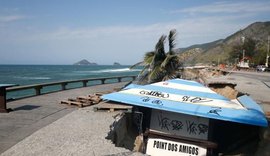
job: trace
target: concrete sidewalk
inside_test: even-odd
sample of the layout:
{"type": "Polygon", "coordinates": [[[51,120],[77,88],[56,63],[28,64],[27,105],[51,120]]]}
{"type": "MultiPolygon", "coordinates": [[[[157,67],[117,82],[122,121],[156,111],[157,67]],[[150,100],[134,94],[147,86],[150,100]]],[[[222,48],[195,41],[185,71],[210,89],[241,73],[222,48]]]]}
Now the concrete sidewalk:
{"type": "MultiPolygon", "coordinates": [[[[116,83],[114,84],[110,84],[100,85],[82,88],[69,90],[47,94],[10,102],[7,105],[8,108],[12,108],[14,110],[9,113],[0,113],[0,154],[25,138],[29,136],[40,129],[48,125],[70,113],[79,108],[65,105],[60,105],[59,102],[66,99],[70,98],[74,98],[81,95],[85,95],[94,93],[98,92],[111,91],[115,88],[119,88],[127,83],[116,83]]],[[[64,128],[64,125],[63,127],[56,130],[64,133],[69,127],[64,128]]],[[[66,124],[72,125],[76,117],[70,117],[69,123],[66,124]]],[[[72,126],[76,132],[76,125],[72,126]]],[[[96,118],[97,122],[103,118],[101,117],[100,119],[96,118]]],[[[19,154],[20,155],[24,154],[21,151],[19,154]]],[[[43,144],[44,148],[47,144],[43,144]]],[[[45,137],[45,134],[40,135],[45,137]]],[[[38,141],[34,144],[39,144],[38,141]]],[[[54,138],[47,138],[52,140],[54,138]]],[[[109,127],[109,124],[105,125],[109,127]]],[[[78,132],[79,126],[77,130],[78,132]]]]}
{"type": "Polygon", "coordinates": [[[94,155],[92,156],[101,155],[111,155],[115,154],[120,153],[128,155],[138,155],[126,149],[117,147],[109,140],[105,139],[105,138],[110,130],[108,126],[114,122],[113,116],[120,112],[93,112],[93,106],[79,109],[69,114],[45,127],[39,130],[30,136],[26,138],[5,152],[0,155],[3,156],[61,156],[72,155],[85,156],[94,155]]]}

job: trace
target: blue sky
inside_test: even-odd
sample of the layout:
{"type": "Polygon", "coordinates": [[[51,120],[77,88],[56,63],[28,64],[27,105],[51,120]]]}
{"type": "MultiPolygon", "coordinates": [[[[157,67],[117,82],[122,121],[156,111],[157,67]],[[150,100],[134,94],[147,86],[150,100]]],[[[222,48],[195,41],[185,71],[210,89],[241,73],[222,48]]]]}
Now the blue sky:
{"type": "Polygon", "coordinates": [[[133,0],[32,0],[0,0],[0,64],[72,64],[82,59],[86,59],[99,64],[113,64],[113,62],[118,62],[129,65],[141,61],[145,52],[153,50],[158,38],[163,34],[168,34],[169,30],[176,29],[178,33],[177,40],[177,48],[186,47],[195,44],[204,43],[227,37],[229,35],[245,27],[254,22],[261,21],[270,21],[270,0],[247,1],[233,0],[229,1],[201,0],[133,0]]]}

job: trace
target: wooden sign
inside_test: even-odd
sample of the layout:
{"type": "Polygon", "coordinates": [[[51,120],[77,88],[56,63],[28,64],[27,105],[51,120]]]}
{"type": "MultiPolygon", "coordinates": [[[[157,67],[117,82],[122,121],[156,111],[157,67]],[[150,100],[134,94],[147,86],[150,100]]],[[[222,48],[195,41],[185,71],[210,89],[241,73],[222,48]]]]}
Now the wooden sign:
{"type": "Polygon", "coordinates": [[[146,154],[154,156],[164,156],[168,155],[173,156],[206,156],[207,152],[207,149],[199,146],[186,143],[179,142],[162,139],[156,138],[149,138],[148,141],[147,145],[146,154]]]}
{"type": "Polygon", "coordinates": [[[188,115],[177,113],[152,109],[150,128],[150,129],[156,131],[160,133],[163,133],[171,135],[182,136],[190,138],[202,139],[203,140],[208,140],[209,119],[195,116],[188,115]]]}

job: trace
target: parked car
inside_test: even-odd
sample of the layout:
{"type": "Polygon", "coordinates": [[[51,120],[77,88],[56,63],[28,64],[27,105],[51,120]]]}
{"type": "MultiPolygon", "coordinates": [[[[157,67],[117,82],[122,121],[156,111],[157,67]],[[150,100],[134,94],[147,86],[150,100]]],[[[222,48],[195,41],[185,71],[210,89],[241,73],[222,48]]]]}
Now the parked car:
{"type": "Polygon", "coordinates": [[[265,72],[270,71],[270,68],[269,68],[264,65],[258,65],[256,68],[257,71],[261,72],[265,72]]]}

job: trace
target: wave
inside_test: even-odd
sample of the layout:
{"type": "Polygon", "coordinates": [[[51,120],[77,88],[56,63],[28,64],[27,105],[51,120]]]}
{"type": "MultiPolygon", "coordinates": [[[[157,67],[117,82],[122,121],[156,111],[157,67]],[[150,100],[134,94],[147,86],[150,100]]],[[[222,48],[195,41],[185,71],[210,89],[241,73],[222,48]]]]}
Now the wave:
{"type": "Polygon", "coordinates": [[[15,76],[14,78],[18,79],[31,80],[48,80],[52,78],[48,77],[34,77],[20,76],[15,76]]]}
{"type": "Polygon", "coordinates": [[[134,69],[126,68],[123,68],[119,69],[108,69],[96,71],[99,72],[127,72],[140,71],[140,69],[134,69]]]}
{"type": "Polygon", "coordinates": [[[124,72],[132,72],[141,71],[141,69],[132,69],[126,68],[123,68],[119,69],[106,69],[100,70],[86,71],[77,71],[75,72],[82,73],[114,73],[119,72],[117,73],[124,72]]]}

